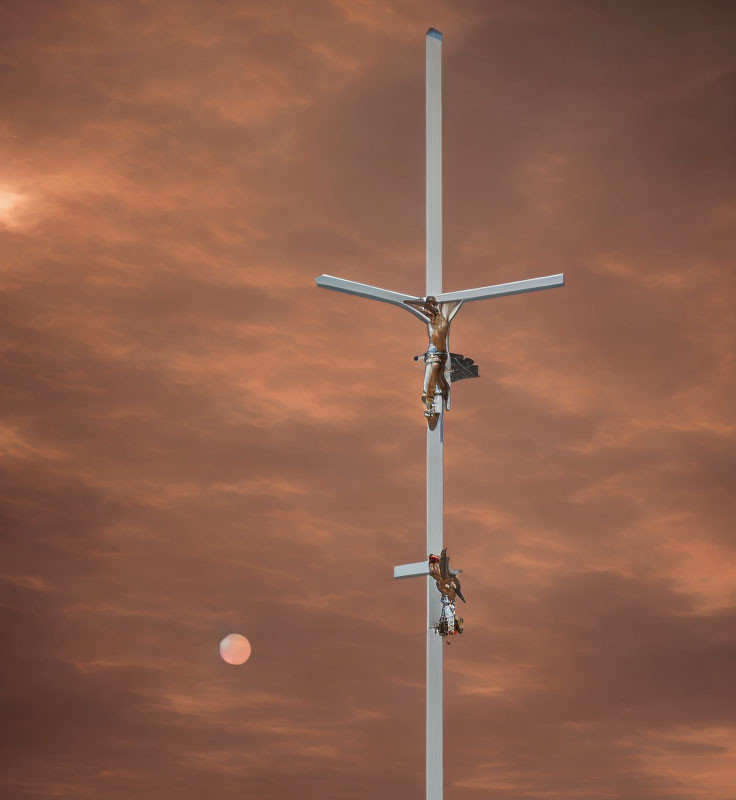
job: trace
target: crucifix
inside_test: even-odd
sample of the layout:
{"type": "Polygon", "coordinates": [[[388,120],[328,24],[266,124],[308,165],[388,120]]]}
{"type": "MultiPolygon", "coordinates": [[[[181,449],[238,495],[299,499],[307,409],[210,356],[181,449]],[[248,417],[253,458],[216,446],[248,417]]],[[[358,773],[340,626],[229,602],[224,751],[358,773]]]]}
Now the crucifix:
{"type": "Polygon", "coordinates": [[[409,295],[328,275],[321,275],[314,280],[319,287],[396,305],[414,315],[426,324],[429,338],[428,349],[424,355],[425,369],[422,398],[427,426],[426,491],[426,560],[394,567],[394,578],[427,577],[426,701],[426,800],[442,800],[443,792],[443,641],[448,633],[448,615],[449,595],[455,596],[452,580],[461,570],[450,570],[443,541],[443,415],[450,407],[450,383],[456,377],[477,376],[477,367],[470,368],[471,360],[449,353],[449,326],[463,303],[563,286],[565,276],[560,274],[453,292],[442,292],[442,176],[441,117],[441,59],[442,33],[430,27],[426,35],[426,287],[424,296],[409,295]],[[444,559],[444,577],[450,584],[442,584],[439,564],[444,559]]]}

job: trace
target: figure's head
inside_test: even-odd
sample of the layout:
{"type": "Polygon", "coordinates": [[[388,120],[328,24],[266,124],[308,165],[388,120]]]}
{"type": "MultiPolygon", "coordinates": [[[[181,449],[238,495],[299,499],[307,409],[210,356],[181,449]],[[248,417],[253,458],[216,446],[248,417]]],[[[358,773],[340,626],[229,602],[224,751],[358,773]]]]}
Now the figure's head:
{"type": "Polygon", "coordinates": [[[440,559],[437,555],[431,554],[429,556],[429,562],[432,563],[439,563],[440,559]]]}

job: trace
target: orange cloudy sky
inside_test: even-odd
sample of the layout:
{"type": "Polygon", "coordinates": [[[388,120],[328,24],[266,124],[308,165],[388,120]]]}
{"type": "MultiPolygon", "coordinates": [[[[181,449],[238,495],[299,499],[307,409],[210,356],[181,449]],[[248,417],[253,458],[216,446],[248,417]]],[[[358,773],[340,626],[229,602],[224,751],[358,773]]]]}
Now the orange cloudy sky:
{"type": "Polygon", "coordinates": [[[369,800],[424,797],[424,592],[417,581],[393,582],[392,565],[424,559],[424,421],[419,397],[426,335],[418,321],[390,306],[316,290],[312,277],[324,272],[419,295],[424,287],[424,45],[428,26],[443,30],[445,290],[566,272],[566,288],[471,304],[455,320],[452,348],[476,359],[482,378],[457,384],[446,426],[446,543],[464,578],[466,634],[445,651],[445,792],[447,799],[732,800],[736,797],[736,617],[734,297],[736,5],[702,0],[395,0],[16,0],[0,9],[0,261],[2,288],[2,552],[0,556],[3,799],[201,800],[223,797],[369,800]],[[250,638],[254,655],[242,668],[221,661],[217,642],[233,630],[250,638]]]}

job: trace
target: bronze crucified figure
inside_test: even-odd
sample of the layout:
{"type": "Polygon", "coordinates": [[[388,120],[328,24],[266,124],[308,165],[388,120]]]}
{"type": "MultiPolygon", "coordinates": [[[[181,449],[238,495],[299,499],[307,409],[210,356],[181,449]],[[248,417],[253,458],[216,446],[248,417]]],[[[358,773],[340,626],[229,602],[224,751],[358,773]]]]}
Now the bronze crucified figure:
{"type": "Polygon", "coordinates": [[[424,356],[425,370],[422,399],[425,404],[425,415],[430,431],[435,429],[440,414],[435,404],[435,397],[439,395],[445,409],[449,409],[450,384],[448,378],[449,338],[450,322],[463,301],[438,302],[433,295],[425,298],[414,300],[404,300],[403,302],[417,310],[426,322],[429,340],[428,348],[424,356]]]}

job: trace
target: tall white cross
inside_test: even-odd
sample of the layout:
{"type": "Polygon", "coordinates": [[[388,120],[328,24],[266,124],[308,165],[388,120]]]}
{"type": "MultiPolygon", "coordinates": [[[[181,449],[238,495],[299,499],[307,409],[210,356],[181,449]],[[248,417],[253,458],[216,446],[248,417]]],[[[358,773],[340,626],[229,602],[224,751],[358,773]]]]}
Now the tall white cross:
{"type": "MultiPolygon", "coordinates": [[[[424,298],[396,292],[327,275],[318,276],[314,281],[320,287],[397,305],[426,322],[426,317],[405,302],[434,296],[439,304],[459,301],[453,310],[452,317],[464,302],[564,286],[564,275],[560,274],[443,294],[442,287],[442,146],[441,107],[441,59],[442,33],[430,27],[426,35],[426,294],[424,298]]],[[[434,628],[441,615],[440,595],[432,580],[427,580],[426,719],[426,800],[443,800],[443,728],[442,637],[438,636],[434,628]]],[[[439,554],[443,547],[443,425],[444,407],[442,397],[438,394],[434,400],[434,410],[439,414],[439,422],[434,429],[427,428],[427,523],[426,554],[439,554]]],[[[429,575],[428,560],[394,567],[394,579],[429,575]]]]}

